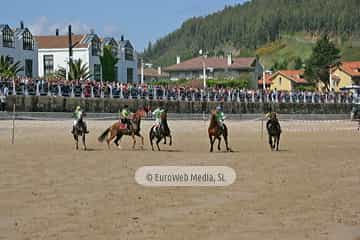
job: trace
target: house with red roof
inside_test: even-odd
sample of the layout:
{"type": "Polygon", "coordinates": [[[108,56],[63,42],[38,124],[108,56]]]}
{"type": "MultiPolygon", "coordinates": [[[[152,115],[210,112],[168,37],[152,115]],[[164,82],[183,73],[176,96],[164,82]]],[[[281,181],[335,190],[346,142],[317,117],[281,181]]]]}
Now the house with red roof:
{"type": "MultiPolygon", "coordinates": [[[[270,89],[270,90],[287,91],[292,91],[301,86],[305,86],[311,84],[304,77],[304,70],[280,70],[271,75],[266,75],[265,73],[266,82],[270,89]]],[[[260,82],[259,80],[259,84],[260,86],[260,82]]],[[[262,80],[261,83],[262,85],[262,80]]]]}
{"type": "Polygon", "coordinates": [[[143,78],[144,83],[147,83],[164,79],[168,79],[169,78],[169,74],[163,72],[161,68],[162,67],[159,67],[156,69],[150,67],[146,67],[142,70],[140,67],[138,70],[138,82],[142,82],[141,81],[142,76],[143,78]],[[143,75],[143,76],[140,75],[144,74],[143,75]]]}
{"type": "Polygon", "coordinates": [[[191,79],[195,80],[199,79],[203,79],[204,68],[206,72],[206,79],[249,79],[249,87],[253,88],[257,88],[257,82],[262,76],[263,69],[256,57],[240,58],[234,58],[230,55],[227,57],[205,57],[201,56],[197,57],[181,62],[178,56],[177,64],[167,67],[163,70],[169,74],[171,80],[186,79],[191,79]]]}
{"type": "Polygon", "coordinates": [[[347,86],[356,85],[360,85],[360,61],[353,61],[349,62],[343,62],[338,66],[332,69],[331,79],[332,83],[332,87],[334,91],[340,91],[340,88],[347,86]]]}

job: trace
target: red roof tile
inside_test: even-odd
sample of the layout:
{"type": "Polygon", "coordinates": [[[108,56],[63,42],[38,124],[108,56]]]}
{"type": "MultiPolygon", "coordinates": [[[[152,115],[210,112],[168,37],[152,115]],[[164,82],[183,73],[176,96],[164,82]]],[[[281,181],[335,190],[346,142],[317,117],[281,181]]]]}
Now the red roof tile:
{"type": "MultiPolygon", "coordinates": [[[[207,68],[222,69],[247,69],[253,67],[254,61],[255,63],[256,58],[252,57],[253,58],[233,58],[232,60],[232,64],[229,66],[227,63],[227,58],[211,57],[207,57],[209,58],[205,58],[205,65],[207,68]]],[[[203,62],[204,58],[200,56],[171,66],[167,67],[164,71],[170,72],[173,71],[184,71],[199,70],[203,69],[203,62]]]]}
{"type": "MultiPolygon", "coordinates": [[[[53,36],[35,36],[36,39],[38,43],[38,48],[41,49],[47,49],[68,48],[68,36],[66,35],[57,36],[51,35],[53,36]]],[[[74,35],[73,34],[72,39],[73,44],[75,44],[74,48],[86,48],[89,46],[88,45],[81,42],[85,36],[86,35],[74,35]]]]}
{"type": "Polygon", "coordinates": [[[342,62],[340,68],[341,69],[348,74],[353,77],[360,77],[360,61],[354,61],[350,62],[342,62]]]}
{"type": "MultiPolygon", "coordinates": [[[[144,68],[144,76],[153,77],[169,77],[169,74],[162,72],[159,76],[158,70],[157,70],[153,68],[144,68]]],[[[141,75],[141,69],[138,69],[138,75],[141,75]]]]}
{"type": "Polygon", "coordinates": [[[308,81],[303,78],[304,70],[281,70],[277,72],[272,76],[272,80],[277,74],[280,74],[284,76],[297,83],[304,84],[308,83],[308,81]]]}

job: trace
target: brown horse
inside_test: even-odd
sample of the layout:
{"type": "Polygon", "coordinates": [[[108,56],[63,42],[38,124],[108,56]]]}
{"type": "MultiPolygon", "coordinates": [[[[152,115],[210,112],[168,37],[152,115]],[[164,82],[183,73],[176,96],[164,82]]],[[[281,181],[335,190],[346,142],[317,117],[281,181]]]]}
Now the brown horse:
{"type": "Polygon", "coordinates": [[[142,117],[144,117],[147,111],[142,108],[132,115],[131,120],[131,126],[132,127],[128,128],[125,126],[119,121],[118,121],[104,131],[98,138],[98,142],[103,142],[107,136],[106,142],[107,141],[108,148],[110,149],[110,144],[112,140],[116,137],[116,138],[114,142],[120,149],[120,146],[118,142],[124,135],[129,136],[131,136],[133,140],[133,149],[135,148],[136,142],[135,136],[137,136],[141,138],[142,144],[142,149],[144,145],[144,138],[141,134],[140,132],[141,128],[141,121],[142,117]]]}
{"type": "Polygon", "coordinates": [[[213,152],[213,145],[216,139],[218,139],[218,149],[220,152],[221,148],[221,136],[223,136],[225,143],[227,152],[228,151],[232,151],[230,147],[228,145],[228,130],[225,124],[223,124],[223,128],[220,126],[216,118],[216,111],[212,110],[214,111],[211,111],[211,115],[210,124],[208,129],[208,133],[210,142],[210,152],[213,152]]]}

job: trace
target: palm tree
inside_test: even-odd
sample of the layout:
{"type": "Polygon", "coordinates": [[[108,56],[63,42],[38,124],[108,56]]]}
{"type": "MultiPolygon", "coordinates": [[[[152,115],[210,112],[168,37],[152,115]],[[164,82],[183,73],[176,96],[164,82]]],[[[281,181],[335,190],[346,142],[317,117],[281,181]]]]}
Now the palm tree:
{"type": "MultiPolygon", "coordinates": [[[[68,74],[68,79],[71,80],[88,80],[91,76],[89,69],[87,65],[83,63],[81,59],[77,59],[79,60],[74,60],[73,62],[69,63],[70,67],[69,65],[70,70],[68,74]]],[[[57,70],[56,75],[61,78],[65,79],[66,77],[66,69],[62,67],[57,70]]]]}
{"type": "Polygon", "coordinates": [[[0,77],[7,78],[17,77],[15,76],[20,72],[24,70],[25,69],[21,66],[21,62],[19,61],[12,63],[9,57],[7,56],[1,56],[0,59],[0,77]]]}
{"type": "Polygon", "coordinates": [[[112,47],[109,45],[108,45],[103,48],[103,54],[104,55],[100,56],[100,60],[102,68],[102,75],[104,80],[109,81],[114,81],[116,78],[117,73],[116,72],[116,64],[117,64],[119,60],[114,53],[112,47]]]}

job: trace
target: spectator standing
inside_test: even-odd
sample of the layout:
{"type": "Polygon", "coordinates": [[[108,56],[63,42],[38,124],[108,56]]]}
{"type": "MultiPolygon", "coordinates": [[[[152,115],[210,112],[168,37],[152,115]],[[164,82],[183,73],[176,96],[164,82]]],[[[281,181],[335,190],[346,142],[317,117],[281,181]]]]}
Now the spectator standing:
{"type": "Polygon", "coordinates": [[[3,112],[5,111],[6,101],[6,97],[2,91],[0,91],[0,111],[3,112]]]}

